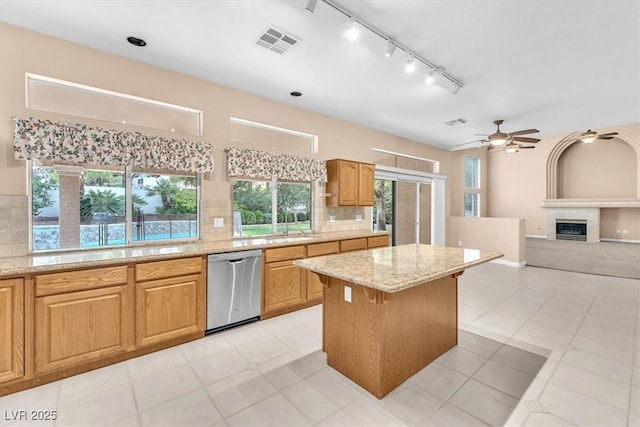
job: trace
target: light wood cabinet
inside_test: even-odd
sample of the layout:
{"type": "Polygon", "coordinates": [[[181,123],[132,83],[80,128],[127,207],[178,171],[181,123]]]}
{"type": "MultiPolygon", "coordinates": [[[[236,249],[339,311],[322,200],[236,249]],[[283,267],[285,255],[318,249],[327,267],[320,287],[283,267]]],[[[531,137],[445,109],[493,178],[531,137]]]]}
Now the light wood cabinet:
{"type": "Polygon", "coordinates": [[[370,249],[382,247],[388,247],[389,245],[389,235],[383,235],[379,236],[367,237],[367,248],[370,249]]]}
{"type": "Polygon", "coordinates": [[[358,206],[374,206],[374,188],[375,166],[372,164],[358,163],[358,206]]]}
{"type": "Polygon", "coordinates": [[[145,346],[204,331],[205,325],[205,304],[206,294],[203,273],[203,259],[199,257],[153,262],[136,265],[135,277],[137,281],[135,286],[136,300],[135,306],[136,346],[145,346]]]}
{"type": "Polygon", "coordinates": [[[35,361],[36,373],[41,373],[103,358],[112,354],[124,352],[131,346],[133,324],[129,316],[132,303],[127,294],[127,286],[123,285],[40,297],[35,299],[35,361]]]}
{"type": "Polygon", "coordinates": [[[367,238],[358,238],[354,239],[344,240],[340,241],[340,252],[347,252],[367,249],[367,238]]]}
{"type": "Polygon", "coordinates": [[[24,374],[24,282],[22,278],[10,279],[0,280],[0,383],[22,377],[24,374]]]}
{"type": "Polygon", "coordinates": [[[326,199],[326,207],[347,206],[373,206],[374,202],[374,178],[375,168],[373,164],[362,163],[341,159],[327,160],[327,167],[328,181],[326,185],[326,191],[330,194],[326,199]]]}
{"type": "MultiPolygon", "coordinates": [[[[306,269],[306,278],[307,300],[308,302],[317,303],[322,302],[323,294],[323,284],[319,275],[306,269]]],[[[339,253],[340,246],[338,241],[331,242],[314,244],[309,244],[307,247],[307,257],[312,257],[339,253]]]]}
{"type": "Polygon", "coordinates": [[[279,262],[266,263],[264,271],[263,312],[263,317],[268,317],[272,314],[294,310],[306,301],[306,291],[305,287],[306,281],[306,271],[297,266],[293,265],[293,261],[277,261],[279,262]]]}
{"type": "Polygon", "coordinates": [[[306,253],[306,245],[294,246],[264,250],[264,262],[262,288],[262,303],[261,318],[264,319],[298,309],[306,305],[306,271],[292,264],[294,260],[304,258],[306,253]]]}

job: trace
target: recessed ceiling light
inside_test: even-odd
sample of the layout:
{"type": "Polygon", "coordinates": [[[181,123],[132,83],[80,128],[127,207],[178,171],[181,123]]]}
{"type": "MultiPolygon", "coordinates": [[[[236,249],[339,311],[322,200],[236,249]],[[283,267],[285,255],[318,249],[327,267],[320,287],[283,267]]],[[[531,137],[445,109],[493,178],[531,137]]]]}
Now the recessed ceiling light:
{"type": "Polygon", "coordinates": [[[294,91],[290,93],[291,96],[295,97],[299,97],[303,94],[302,93],[298,91],[294,91]]]}
{"type": "Polygon", "coordinates": [[[133,36],[129,36],[128,38],[127,36],[127,41],[131,44],[138,47],[142,47],[146,46],[147,42],[142,39],[133,36]]]}

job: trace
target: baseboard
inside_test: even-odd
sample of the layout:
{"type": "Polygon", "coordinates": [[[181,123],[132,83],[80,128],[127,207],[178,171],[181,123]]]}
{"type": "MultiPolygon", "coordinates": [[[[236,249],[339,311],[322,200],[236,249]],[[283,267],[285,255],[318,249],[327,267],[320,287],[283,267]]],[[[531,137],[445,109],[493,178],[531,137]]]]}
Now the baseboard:
{"type": "Polygon", "coordinates": [[[546,235],[525,235],[526,238],[531,238],[542,239],[546,239],[546,235]]]}
{"type": "Polygon", "coordinates": [[[599,240],[602,242],[607,242],[626,243],[640,243],[640,240],[622,239],[602,238],[599,240]]]}
{"type": "Polygon", "coordinates": [[[496,259],[489,262],[494,263],[510,266],[508,267],[520,268],[524,267],[526,264],[526,260],[524,261],[519,262],[506,260],[502,259],[496,259]]]}

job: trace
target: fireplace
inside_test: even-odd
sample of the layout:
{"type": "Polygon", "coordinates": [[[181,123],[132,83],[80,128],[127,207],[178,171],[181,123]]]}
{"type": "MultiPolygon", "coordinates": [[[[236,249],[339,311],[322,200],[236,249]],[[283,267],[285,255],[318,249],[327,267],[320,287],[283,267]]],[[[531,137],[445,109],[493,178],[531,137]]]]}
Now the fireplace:
{"type": "Polygon", "coordinates": [[[556,219],[556,240],[563,240],[587,241],[587,220],[557,219],[556,219]]]}

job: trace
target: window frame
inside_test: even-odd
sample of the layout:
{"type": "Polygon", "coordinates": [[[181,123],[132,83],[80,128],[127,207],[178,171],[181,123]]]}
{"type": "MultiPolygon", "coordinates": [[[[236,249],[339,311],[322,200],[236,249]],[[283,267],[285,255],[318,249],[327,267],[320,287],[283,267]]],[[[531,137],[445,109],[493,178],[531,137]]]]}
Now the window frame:
{"type": "MultiPolygon", "coordinates": [[[[257,178],[251,178],[239,177],[233,179],[231,187],[232,203],[232,239],[242,239],[258,237],[283,235],[284,233],[278,230],[277,211],[278,213],[278,201],[277,196],[278,188],[278,184],[303,184],[309,186],[309,203],[310,211],[313,212],[314,190],[313,182],[309,181],[298,181],[278,180],[275,176],[268,180],[257,178]],[[233,221],[235,220],[234,215],[234,184],[239,181],[269,182],[270,186],[271,206],[271,233],[250,236],[248,235],[236,235],[235,232],[236,225],[233,221]]],[[[288,232],[288,234],[301,235],[307,232],[311,233],[314,229],[313,226],[314,224],[312,216],[308,210],[309,231],[296,231],[288,232]]]]}
{"type": "Polygon", "coordinates": [[[462,175],[463,181],[463,217],[481,217],[481,212],[480,200],[481,196],[481,159],[477,157],[468,155],[463,155],[463,171],[462,175]],[[466,185],[467,181],[467,176],[466,163],[468,159],[475,161],[476,165],[476,172],[474,180],[477,185],[474,187],[469,187],[466,185]],[[467,214],[466,203],[467,194],[474,197],[475,203],[475,210],[474,214],[470,215],[467,214]]]}
{"type": "MultiPolygon", "coordinates": [[[[122,173],[124,180],[125,213],[124,217],[125,239],[124,244],[117,244],[87,247],[80,246],[72,248],[59,248],[38,250],[34,249],[33,232],[34,223],[33,218],[33,185],[32,180],[33,176],[34,160],[28,160],[28,180],[29,232],[29,253],[34,254],[57,253],[75,251],[86,251],[112,249],[153,245],[191,242],[199,240],[201,235],[201,221],[202,217],[201,202],[201,184],[202,174],[197,172],[180,171],[135,169],[129,165],[119,168],[109,167],[103,170],[110,170],[122,173]],[[196,231],[195,236],[163,239],[133,240],[133,190],[132,177],[134,173],[151,174],[157,174],[185,176],[195,176],[196,180],[195,190],[196,194],[196,231]]],[[[81,168],[85,171],[102,170],[100,165],[77,165],[72,165],[81,168]]],[[[53,168],[54,164],[46,161],[43,166],[53,168]]]]}

